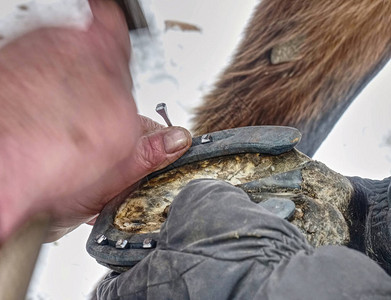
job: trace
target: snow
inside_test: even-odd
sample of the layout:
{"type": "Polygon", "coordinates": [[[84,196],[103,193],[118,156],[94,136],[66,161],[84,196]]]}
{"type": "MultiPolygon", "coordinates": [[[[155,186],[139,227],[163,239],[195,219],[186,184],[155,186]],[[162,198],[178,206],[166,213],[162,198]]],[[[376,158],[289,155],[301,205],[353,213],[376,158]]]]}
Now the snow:
{"type": "MultiPolygon", "coordinates": [[[[142,3],[151,26],[150,35],[132,34],[132,67],[135,88],[134,92],[139,112],[160,122],[164,122],[154,110],[157,103],[166,102],[172,124],[189,128],[192,109],[200,103],[201,98],[209,89],[221,70],[228,62],[254,6],[259,1],[251,0],[192,1],[184,0],[143,0],[142,3]],[[164,20],[175,20],[193,24],[201,28],[201,32],[194,31],[164,30],[164,20]]],[[[391,63],[389,63],[358,97],[341,119],[314,157],[325,163],[331,168],[345,175],[355,175],[372,178],[382,178],[390,175],[391,170],[390,139],[391,86],[388,81],[391,77],[391,63]]],[[[95,284],[105,273],[106,269],[98,264],[86,253],[85,244],[91,228],[85,225],[54,243],[44,245],[29,290],[28,299],[86,299],[95,284]]],[[[0,3],[0,35],[4,37],[0,42],[0,46],[27,31],[46,25],[63,25],[85,27],[91,17],[87,2],[83,0],[33,0],[5,2],[0,3]],[[29,6],[27,11],[17,7],[21,5],[29,6]]]]}
{"type": "Polygon", "coordinates": [[[151,37],[132,35],[133,51],[133,73],[135,77],[135,97],[141,113],[155,119],[158,117],[154,110],[157,103],[165,101],[168,106],[170,117],[175,125],[190,127],[190,116],[193,108],[199,103],[202,96],[210,87],[216,77],[228,60],[239,40],[244,27],[253,7],[257,1],[251,0],[238,2],[234,0],[224,1],[191,1],[166,0],[162,1],[143,1],[145,12],[151,21],[151,37]],[[173,30],[165,31],[164,20],[175,20],[193,24],[201,28],[201,32],[196,32],[173,30]]]}
{"type": "Polygon", "coordinates": [[[45,26],[63,26],[74,27],[82,29],[87,26],[92,15],[86,0],[68,0],[64,1],[56,0],[15,0],[11,1],[1,0],[0,5],[0,34],[2,38],[0,41],[0,47],[27,32],[45,26]]]}

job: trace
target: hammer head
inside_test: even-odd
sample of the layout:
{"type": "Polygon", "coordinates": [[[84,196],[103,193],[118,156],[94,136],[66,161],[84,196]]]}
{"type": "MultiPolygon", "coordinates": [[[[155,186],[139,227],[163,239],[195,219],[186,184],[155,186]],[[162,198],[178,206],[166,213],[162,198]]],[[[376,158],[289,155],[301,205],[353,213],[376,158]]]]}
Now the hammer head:
{"type": "Polygon", "coordinates": [[[141,6],[138,0],[115,0],[115,1],[119,6],[124,13],[128,27],[130,31],[133,30],[145,28],[148,29],[148,25],[143,11],[141,6]]]}

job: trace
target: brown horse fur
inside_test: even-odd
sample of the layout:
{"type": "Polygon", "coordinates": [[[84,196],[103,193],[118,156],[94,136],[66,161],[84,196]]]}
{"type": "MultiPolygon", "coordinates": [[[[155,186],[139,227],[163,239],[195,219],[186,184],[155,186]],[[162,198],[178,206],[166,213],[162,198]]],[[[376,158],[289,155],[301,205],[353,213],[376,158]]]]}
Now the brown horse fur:
{"type": "Polygon", "coordinates": [[[257,7],[245,33],[244,37],[231,62],[215,85],[214,89],[205,97],[202,105],[195,110],[193,133],[200,134],[230,128],[255,125],[284,125],[297,127],[303,134],[300,150],[309,155],[313,154],[339,118],[358,93],[391,57],[391,0],[341,0],[337,1],[317,0],[263,0],[257,7]],[[272,65],[270,55],[274,47],[298,44],[295,56],[288,62],[272,65]]]}

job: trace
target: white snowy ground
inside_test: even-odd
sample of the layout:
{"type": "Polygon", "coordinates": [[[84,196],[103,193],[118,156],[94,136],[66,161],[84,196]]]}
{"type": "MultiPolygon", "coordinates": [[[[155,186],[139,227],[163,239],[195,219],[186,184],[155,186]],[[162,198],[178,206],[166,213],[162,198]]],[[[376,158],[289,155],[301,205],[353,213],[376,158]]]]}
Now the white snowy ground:
{"type": "MultiPolygon", "coordinates": [[[[192,1],[184,0],[142,0],[143,5],[151,26],[151,37],[132,35],[133,51],[133,70],[136,100],[141,113],[161,122],[160,117],[154,111],[156,104],[163,101],[167,103],[170,117],[174,124],[189,127],[192,108],[198,104],[202,96],[210,87],[219,72],[228,61],[257,0],[217,0],[213,1],[203,0],[192,1]],[[176,20],[196,25],[201,28],[202,32],[165,31],[164,20],[176,20]]],[[[389,63],[376,78],[360,95],[343,116],[314,157],[325,163],[331,168],[345,175],[355,175],[372,178],[382,178],[391,175],[391,124],[390,120],[391,108],[391,63],[389,63]]],[[[37,266],[27,299],[86,299],[94,284],[105,274],[106,269],[95,262],[85,251],[85,243],[91,228],[85,225],[55,243],[44,245],[37,266]]],[[[78,26],[84,26],[90,15],[85,0],[15,0],[11,3],[0,3],[0,45],[30,29],[45,25],[72,24],[78,26]],[[25,5],[29,9],[20,9],[19,5],[25,5]]]]}

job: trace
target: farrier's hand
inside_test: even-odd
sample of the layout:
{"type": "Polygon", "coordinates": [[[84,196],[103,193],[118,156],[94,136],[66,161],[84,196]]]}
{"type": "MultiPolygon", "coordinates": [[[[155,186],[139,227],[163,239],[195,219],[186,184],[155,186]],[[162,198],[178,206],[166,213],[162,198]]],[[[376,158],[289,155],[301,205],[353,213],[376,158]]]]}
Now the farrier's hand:
{"type": "Polygon", "coordinates": [[[186,130],[174,127],[162,129],[151,120],[138,116],[131,92],[132,88],[128,65],[129,61],[130,46],[127,28],[120,10],[110,1],[91,1],[94,19],[88,31],[59,28],[43,29],[27,34],[0,50],[0,243],[22,222],[35,213],[49,210],[54,220],[50,239],[59,237],[80,224],[93,218],[112,197],[147,174],[172,162],[184,153],[191,144],[190,134],[186,130]]]}

